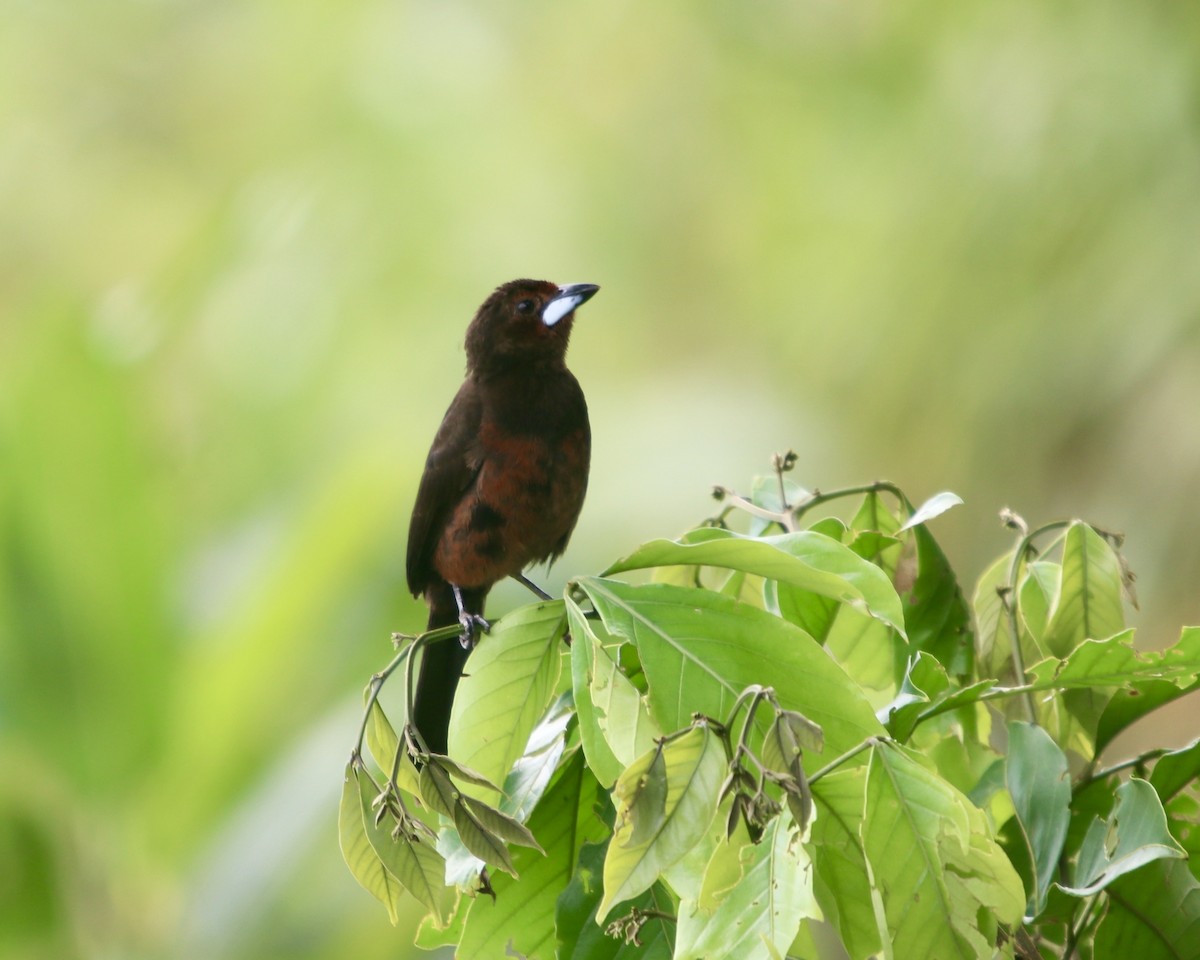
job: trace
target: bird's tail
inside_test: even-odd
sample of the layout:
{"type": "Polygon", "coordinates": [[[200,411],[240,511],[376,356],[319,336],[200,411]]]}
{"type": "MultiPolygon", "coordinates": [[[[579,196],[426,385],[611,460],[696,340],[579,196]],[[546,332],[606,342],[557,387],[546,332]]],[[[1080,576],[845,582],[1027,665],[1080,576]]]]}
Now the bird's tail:
{"type": "MultiPolygon", "coordinates": [[[[425,647],[415,692],[411,719],[430,752],[445,755],[447,751],[448,730],[454,694],[470,651],[462,646],[458,638],[450,638],[425,647]]],[[[425,595],[430,607],[427,629],[431,630],[459,623],[459,609],[452,590],[448,584],[442,583],[431,587],[425,595]]],[[[462,590],[462,596],[467,612],[482,616],[486,590],[462,590]]]]}

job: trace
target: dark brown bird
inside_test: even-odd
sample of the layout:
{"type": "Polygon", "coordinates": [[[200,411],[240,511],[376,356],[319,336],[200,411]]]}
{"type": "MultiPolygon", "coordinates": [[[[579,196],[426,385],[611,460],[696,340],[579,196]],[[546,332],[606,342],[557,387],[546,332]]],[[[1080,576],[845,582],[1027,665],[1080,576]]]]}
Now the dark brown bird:
{"type": "Polygon", "coordinates": [[[429,604],[428,630],[460,622],[461,642],[440,642],[425,648],[411,719],[431,752],[445,754],[452,699],[478,628],[489,629],[483,615],[485,596],[495,583],[508,576],[520,578],[526,566],[559,556],[567,545],[585,499],[590,456],[590,428],[584,394],[564,362],[576,308],[595,294],[597,285],[577,284],[561,287],[548,282],[522,279],[499,286],[478,310],[466,333],[467,374],[433,441],[413,509],[407,552],[407,579],[410,590],[429,604]]]}

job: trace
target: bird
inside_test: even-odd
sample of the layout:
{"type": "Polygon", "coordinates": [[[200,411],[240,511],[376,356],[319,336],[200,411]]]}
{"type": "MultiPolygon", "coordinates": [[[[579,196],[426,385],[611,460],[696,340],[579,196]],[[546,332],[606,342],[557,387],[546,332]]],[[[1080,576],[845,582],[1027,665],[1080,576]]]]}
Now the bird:
{"type": "Polygon", "coordinates": [[[546,281],[519,279],[498,286],[479,308],[465,333],[466,376],[432,441],[414,504],[407,543],[406,572],[409,590],[429,604],[427,631],[459,623],[460,639],[425,645],[410,717],[429,753],[446,755],[451,704],[464,666],[480,632],[490,629],[483,615],[486,596],[494,583],[512,576],[541,594],[522,573],[530,565],[557,558],[565,550],[582,508],[588,483],[591,437],[586,398],[565,360],[576,309],[599,291],[597,284],[579,283],[560,286],[546,281]]]}

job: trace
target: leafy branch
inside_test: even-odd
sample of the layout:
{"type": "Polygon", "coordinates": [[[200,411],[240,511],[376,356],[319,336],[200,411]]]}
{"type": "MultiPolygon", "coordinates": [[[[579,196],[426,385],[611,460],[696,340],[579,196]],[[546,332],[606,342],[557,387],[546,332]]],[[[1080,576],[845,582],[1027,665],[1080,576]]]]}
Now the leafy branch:
{"type": "Polygon", "coordinates": [[[468,660],[450,732],[450,756],[431,755],[406,720],[417,653],[428,643],[448,642],[458,628],[396,638],[403,646],[370,682],[344,785],[340,824],[343,853],[355,877],[397,917],[400,895],[415,895],[429,912],[421,944],[456,944],[459,956],[607,957],[739,957],[820,956],[809,929],[820,915],[847,956],[1089,956],[1105,943],[1153,943],[1143,958],[1184,955],[1200,926],[1200,886],[1187,864],[1200,826],[1195,798],[1200,746],[1146,749],[1133,758],[1105,758],[1114,737],[1156,709],[1200,687],[1200,628],[1189,628],[1166,650],[1141,652],[1124,620],[1134,586],[1119,536],[1075,519],[1032,527],[1011,510],[1002,514],[1016,541],[981,576],[969,602],[929,526],[959,498],[940,493],[915,506],[897,486],[883,481],[825,492],[804,490],[790,478],[797,458],[789,451],[745,495],[720,487],[721,512],[676,540],[649,540],[596,576],[575,576],[561,600],[542,599],[499,619],[468,660]],[[379,692],[398,671],[407,678],[396,728],[386,715],[379,692]],[[844,516],[815,511],[850,501],[844,516]]]}

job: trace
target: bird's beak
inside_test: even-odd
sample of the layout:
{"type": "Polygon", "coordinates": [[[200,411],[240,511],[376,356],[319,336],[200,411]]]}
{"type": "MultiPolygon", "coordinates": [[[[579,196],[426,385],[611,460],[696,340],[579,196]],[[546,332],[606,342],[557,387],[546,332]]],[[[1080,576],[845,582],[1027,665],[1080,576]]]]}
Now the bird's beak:
{"type": "Polygon", "coordinates": [[[557,295],[546,304],[542,313],[542,320],[545,326],[552,327],[583,303],[589,299],[599,290],[599,286],[594,284],[580,283],[560,287],[557,295]]]}

